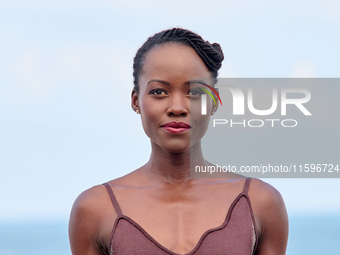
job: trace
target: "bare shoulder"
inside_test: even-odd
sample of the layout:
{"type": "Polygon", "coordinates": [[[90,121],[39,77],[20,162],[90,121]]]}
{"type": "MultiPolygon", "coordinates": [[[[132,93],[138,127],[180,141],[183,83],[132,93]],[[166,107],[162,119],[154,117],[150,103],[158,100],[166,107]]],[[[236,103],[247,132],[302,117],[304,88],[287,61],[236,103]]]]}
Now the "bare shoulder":
{"type": "Polygon", "coordinates": [[[75,213],[85,215],[83,216],[99,217],[103,214],[102,213],[100,209],[102,209],[108,206],[109,196],[107,192],[105,187],[102,185],[98,185],[93,187],[86,190],[79,195],[75,201],[72,209],[72,213],[75,213]]]}
{"type": "Polygon", "coordinates": [[[287,215],[286,210],[285,204],[282,196],[278,190],[271,185],[261,180],[257,179],[252,179],[249,189],[249,196],[252,206],[255,218],[259,223],[263,223],[269,217],[277,216],[282,215],[283,218],[287,215]]]}
{"type": "Polygon", "coordinates": [[[278,205],[284,205],[284,202],[282,197],[279,191],[271,185],[261,180],[257,179],[252,179],[251,182],[249,189],[249,195],[254,203],[258,203],[262,206],[268,205],[267,206],[273,205],[271,206],[278,205]]]}
{"type": "Polygon", "coordinates": [[[95,202],[99,200],[100,202],[101,198],[105,192],[105,187],[102,185],[96,185],[82,192],[77,198],[75,202],[78,204],[78,203],[82,205],[86,204],[88,202],[95,202]]]}
{"type": "Polygon", "coordinates": [[[249,197],[251,202],[255,220],[258,236],[258,245],[256,254],[285,254],[288,238],[288,217],[284,201],[279,191],[269,184],[259,179],[252,179],[249,189],[249,197]]]}
{"type": "Polygon", "coordinates": [[[115,213],[110,202],[110,199],[105,187],[102,185],[97,185],[81,193],[75,201],[72,208],[69,224],[69,236],[72,254],[100,254],[100,249],[106,246],[108,241],[107,237],[110,235],[110,227],[106,226],[112,226],[111,222],[114,220],[113,217],[115,213]]]}

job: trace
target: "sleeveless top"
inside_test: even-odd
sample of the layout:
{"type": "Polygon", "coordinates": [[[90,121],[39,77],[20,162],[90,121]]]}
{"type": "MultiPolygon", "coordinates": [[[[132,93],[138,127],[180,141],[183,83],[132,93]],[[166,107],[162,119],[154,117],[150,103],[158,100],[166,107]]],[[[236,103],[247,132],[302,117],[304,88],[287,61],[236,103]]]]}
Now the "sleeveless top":
{"type": "MultiPolygon", "coordinates": [[[[224,222],[218,227],[207,230],[201,237],[199,241],[192,251],[184,255],[223,255],[227,254],[234,255],[251,255],[255,252],[257,244],[257,235],[253,212],[248,195],[248,190],[251,178],[247,178],[244,185],[243,191],[235,198],[228,211],[224,222]]],[[[123,214],[110,185],[108,183],[104,183],[112,202],[113,206],[116,211],[117,215],[110,237],[110,245],[108,248],[108,254],[113,255],[117,254],[121,255],[183,255],[174,252],[168,249],[159,243],[151,236],[136,222],[127,216],[123,214]]]]}

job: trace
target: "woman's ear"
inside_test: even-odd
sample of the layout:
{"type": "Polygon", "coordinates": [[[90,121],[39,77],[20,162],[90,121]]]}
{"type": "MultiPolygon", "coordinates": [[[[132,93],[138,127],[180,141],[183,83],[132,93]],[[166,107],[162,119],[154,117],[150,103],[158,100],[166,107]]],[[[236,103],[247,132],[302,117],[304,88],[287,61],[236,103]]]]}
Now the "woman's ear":
{"type": "Polygon", "coordinates": [[[214,104],[212,108],[211,115],[215,115],[213,114],[217,111],[218,107],[218,104],[216,105],[214,104]]]}
{"type": "Polygon", "coordinates": [[[139,108],[139,102],[138,93],[134,90],[136,89],[133,89],[131,95],[131,106],[134,111],[138,114],[140,113],[139,108]]]}
{"type": "MultiPolygon", "coordinates": [[[[215,102],[212,102],[212,110],[211,115],[215,115],[213,114],[217,111],[219,103],[219,100],[215,94],[214,95],[214,99],[215,97],[216,105],[215,102]]],[[[217,88],[215,89],[217,93],[219,93],[218,89],[217,88]]]]}

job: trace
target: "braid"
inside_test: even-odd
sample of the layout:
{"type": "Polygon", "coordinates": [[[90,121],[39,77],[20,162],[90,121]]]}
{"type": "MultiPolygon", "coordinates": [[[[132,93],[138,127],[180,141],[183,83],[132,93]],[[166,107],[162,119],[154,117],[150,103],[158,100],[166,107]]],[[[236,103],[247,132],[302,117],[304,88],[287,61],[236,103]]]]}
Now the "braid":
{"type": "Polygon", "coordinates": [[[144,60],[148,52],[155,46],[167,43],[176,43],[189,46],[193,48],[203,61],[211,73],[213,78],[216,78],[218,75],[218,70],[221,68],[224,57],[222,50],[219,44],[217,43],[210,44],[208,41],[203,40],[203,38],[197,34],[191,31],[179,28],[174,28],[167,30],[165,30],[150,37],[147,40],[137,52],[135,57],[133,67],[134,85],[134,89],[137,93],[139,90],[139,84],[138,86],[139,79],[142,69],[144,60]]]}

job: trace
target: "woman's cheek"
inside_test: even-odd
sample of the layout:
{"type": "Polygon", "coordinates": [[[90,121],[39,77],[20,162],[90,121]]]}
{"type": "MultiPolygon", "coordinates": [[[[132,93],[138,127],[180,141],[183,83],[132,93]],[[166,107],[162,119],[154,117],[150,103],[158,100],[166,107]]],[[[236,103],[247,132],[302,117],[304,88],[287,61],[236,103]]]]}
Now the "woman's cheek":
{"type": "Polygon", "coordinates": [[[160,122],[159,119],[159,114],[157,111],[157,107],[153,106],[155,105],[147,104],[143,104],[141,110],[142,124],[145,132],[149,138],[152,138],[153,135],[160,122]]]}

